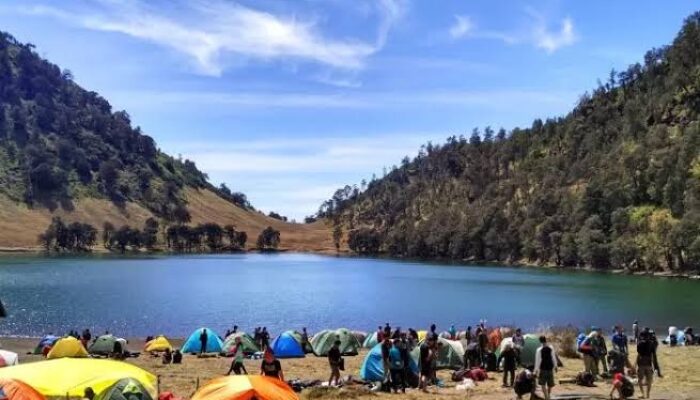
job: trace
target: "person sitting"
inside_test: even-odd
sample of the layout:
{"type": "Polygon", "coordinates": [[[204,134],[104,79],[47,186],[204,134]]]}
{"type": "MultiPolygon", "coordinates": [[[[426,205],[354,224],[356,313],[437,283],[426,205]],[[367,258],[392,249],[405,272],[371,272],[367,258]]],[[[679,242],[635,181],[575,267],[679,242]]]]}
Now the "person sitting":
{"type": "Polygon", "coordinates": [[[173,360],[172,353],[170,350],[171,349],[166,349],[164,353],[163,354],[162,361],[164,365],[166,365],[171,364],[173,360]]]}
{"type": "Polygon", "coordinates": [[[531,369],[524,369],[517,374],[513,387],[515,393],[517,397],[517,399],[521,400],[523,395],[530,393],[530,399],[534,399],[538,397],[535,394],[536,387],[535,382],[535,377],[531,369]]]}
{"type": "Polygon", "coordinates": [[[269,347],[265,351],[263,359],[261,365],[261,375],[278,379],[284,382],[284,376],[281,364],[279,360],[274,356],[274,352],[269,347]]]}
{"type": "Polygon", "coordinates": [[[688,345],[695,345],[697,344],[697,340],[695,337],[692,327],[687,327],[684,331],[685,337],[685,344],[688,345]]]}
{"type": "Polygon", "coordinates": [[[610,394],[610,399],[613,400],[614,399],[613,395],[617,392],[619,400],[625,400],[634,396],[634,385],[630,379],[622,373],[615,373],[610,394]]]}
{"type": "Polygon", "coordinates": [[[173,364],[181,364],[183,356],[180,350],[178,349],[176,349],[173,354],[172,361],[173,364]]]}

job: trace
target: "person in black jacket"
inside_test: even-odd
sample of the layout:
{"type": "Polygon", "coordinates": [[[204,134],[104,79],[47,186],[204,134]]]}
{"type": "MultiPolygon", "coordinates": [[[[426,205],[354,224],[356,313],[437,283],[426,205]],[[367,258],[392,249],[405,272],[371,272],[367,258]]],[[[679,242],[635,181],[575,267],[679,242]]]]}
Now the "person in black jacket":
{"type": "Polygon", "coordinates": [[[506,344],[504,349],[499,356],[496,364],[500,364],[503,360],[503,387],[512,387],[514,383],[515,373],[518,363],[518,358],[516,350],[513,347],[511,343],[506,344]],[[510,378],[508,381],[508,377],[510,378]]]}
{"type": "Polygon", "coordinates": [[[202,331],[199,338],[201,346],[200,353],[201,354],[202,354],[206,353],[207,347],[208,338],[208,334],[206,329],[202,329],[202,331]]]}

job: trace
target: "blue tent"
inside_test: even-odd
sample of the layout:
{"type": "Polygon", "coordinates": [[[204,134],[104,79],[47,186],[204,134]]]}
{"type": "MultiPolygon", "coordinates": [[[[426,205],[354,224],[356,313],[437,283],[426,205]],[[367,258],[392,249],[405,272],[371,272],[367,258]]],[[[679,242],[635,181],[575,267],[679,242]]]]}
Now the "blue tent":
{"type": "Polygon", "coordinates": [[[291,332],[287,331],[275,338],[271,344],[271,348],[274,354],[278,358],[288,358],[305,357],[305,353],[299,343],[291,332]]]}
{"type": "Polygon", "coordinates": [[[34,354],[41,354],[44,347],[49,346],[53,346],[56,341],[58,341],[59,337],[54,335],[45,335],[40,341],[36,347],[34,351],[34,354]]]}
{"type": "Polygon", "coordinates": [[[199,328],[191,334],[185,343],[184,343],[181,351],[184,353],[200,353],[201,347],[200,337],[204,329],[207,333],[207,339],[205,353],[218,353],[222,352],[223,345],[222,341],[214,331],[208,328],[199,328]]]}
{"type": "MultiPolygon", "coordinates": [[[[383,365],[381,344],[376,344],[367,355],[361,367],[360,374],[360,378],[366,381],[374,381],[372,382],[382,381],[384,377],[383,371],[384,373],[383,365]]],[[[410,358],[409,365],[412,371],[416,374],[419,372],[417,360],[419,353],[419,348],[417,347],[410,353],[410,358]]]]}

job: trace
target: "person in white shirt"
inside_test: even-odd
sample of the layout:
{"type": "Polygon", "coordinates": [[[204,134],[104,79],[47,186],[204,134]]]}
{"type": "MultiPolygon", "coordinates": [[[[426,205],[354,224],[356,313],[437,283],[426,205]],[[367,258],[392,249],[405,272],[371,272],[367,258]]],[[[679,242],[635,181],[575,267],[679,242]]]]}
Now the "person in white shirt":
{"type": "Polygon", "coordinates": [[[542,345],[537,349],[535,359],[535,374],[538,378],[539,385],[541,385],[545,400],[550,400],[551,390],[555,385],[555,373],[557,370],[557,364],[556,355],[554,349],[547,344],[546,336],[540,336],[539,340],[542,345]]]}

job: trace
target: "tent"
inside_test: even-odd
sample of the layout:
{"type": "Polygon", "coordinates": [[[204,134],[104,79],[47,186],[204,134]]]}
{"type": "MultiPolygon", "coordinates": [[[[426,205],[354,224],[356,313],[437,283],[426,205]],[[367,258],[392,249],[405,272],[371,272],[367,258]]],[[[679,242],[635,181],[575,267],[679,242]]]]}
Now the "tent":
{"type": "Polygon", "coordinates": [[[137,380],[132,378],[125,378],[120,380],[119,380],[103,391],[95,396],[95,400],[126,400],[134,396],[140,400],[153,400],[153,398],[143,384],[137,380]]]}
{"type": "Polygon", "coordinates": [[[45,400],[45,397],[29,385],[17,379],[0,379],[0,399],[17,400],[45,400]]]}
{"type": "Polygon", "coordinates": [[[425,339],[427,335],[427,331],[423,330],[417,331],[418,337],[419,342],[421,342],[425,339]]]}
{"type": "Polygon", "coordinates": [[[364,343],[368,335],[366,332],[362,331],[352,331],[353,337],[354,335],[358,342],[359,343],[364,343]]]}
{"type": "MultiPolygon", "coordinates": [[[[525,334],[524,337],[525,345],[520,351],[520,363],[525,367],[534,366],[536,350],[538,349],[540,345],[538,336],[533,334],[525,334]]],[[[495,353],[498,358],[502,350],[504,350],[507,344],[512,344],[512,337],[502,339],[500,346],[495,353]]]]}
{"type": "MultiPolygon", "coordinates": [[[[360,378],[366,381],[377,382],[382,382],[384,375],[384,369],[383,364],[381,344],[376,344],[367,354],[362,364],[360,371],[360,378]]],[[[419,371],[418,364],[419,362],[420,350],[418,346],[411,352],[410,357],[409,366],[412,371],[417,374],[419,371]]]]}
{"type": "Polygon", "coordinates": [[[203,352],[206,353],[221,353],[223,348],[223,343],[216,333],[212,330],[208,328],[199,328],[192,333],[183,345],[182,350],[183,353],[198,353],[202,352],[200,338],[203,331],[206,330],[207,337],[206,348],[203,352]]]}
{"type": "Polygon", "coordinates": [[[60,339],[58,336],[52,335],[45,335],[39,342],[35,348],[33,354],[34,352],[35,355],[42,354],[43,350],[46,346],[52,346],[60,339]]]}
{"type": "Polygon", "coordinates": [[[248,354],[252,354],[260,351],[259,347],[251,336],[246,333],[242,332],[236,332],[238,333],[231,334],[226,338],[223,344],[223,353],[227,354],[231,354],[235,346],[235,339],[240,336],[243,347],[244,353],[248,354]]]}
{"type": "Polygon", "coordinates": [[[675,335],[676,337],[676,344],[680,346],[686,345],[686,341],[685,332],[681,330],[674,326],[670,326],[672,327],[669,327],[669,334],[663,342],[663,343],[668,344],[672,343],[671,342],[671,335],[675,335]]]}
{"type": "MultiPolygon", "coordinates": [[[[114,346],[117,341],[125,342],[124,339],[117,338],[109,333],[108,335],[103,335],[99,337],[89,346],[88,351],[91,354],[107,356],[114,352],[114,346]]],[[[127,352],[126,346],[122,346],[122,352],[127,352]]]]}
{"type": "Polygon", "coordinates": [[[286,331],[273,340],[271,344],[271,349],[277,358],[290,358],[305,357],[305,353],[300,343],[294,335],[292,331],[286,331]]]}
{"type": "Polygon", "coordinates": [[[18,363],[18,357],[17,353],[12,352],[0,349],[0,368],[3,367],[17,365],[18,363]]]}
{"type": "Polygon", "coordinates": [[[156,397],[156,377],[148,372],[128,363],[103,359],[81,359],[64,358],[30,363],[0,369],[0,379],[5,378],[18,379],[30,385],[45,396],[52,397],[83,397],[85,387],[91,387],[97,395],[119,380],[126,378],[133,378],[141,383],[152,397],[156,397]]]}
{"type": "Polygon", "coordinates": [[[438,342],[439,349],[436,364],[436,369],[461,369],[464,365],[464,357],[465,351],[461,342],[457,340],[455,341],[439,337],[438,342]]]}
{"type": "Polygon", "coordinates": [[[372,349],[379,343],[377,339],[377,332],[373,332],[372,334],[367,336],[363,343],[363,347],[365,348],[372,349]]]}
{"type": "Polygon", "coordinates": [[[248,400],[252,399],[269,400],[298,400],[299,398],[289,386],[281,380],[263,376],[255,375],[241,375],[237,376],[229,376],[217,378],[208,382],[203,386],[192,396],[191,400],[248,400]]]}
{"type": "Polygon", "coordinates": [[[163,352],[167,350],[173,351],[173,347],[165,336],[161,335],[146,343],[144,347],[144,351],[153,353],[158,352],[163,352]]]}
{"type": "Polygon", "coordinates": [[[83,357],[87,357],[88,353],[80,341],[72,336],[68,336],[60,339],[54,344],[47,356],[48,359],[53,359],[57,358],[70,357],[78,358],[83,357]]]}
{"type": "Polygon", "coordinates": [[[342,355],[357,355],[358,351],[361,346],[355,337],[350,331],[344,328],[342,328],[335,330],[324,330],[315,335],[311,340],[313,351],[316,356],[326,356],[336,340],[341,340],[340,350],[342,355]]]}

